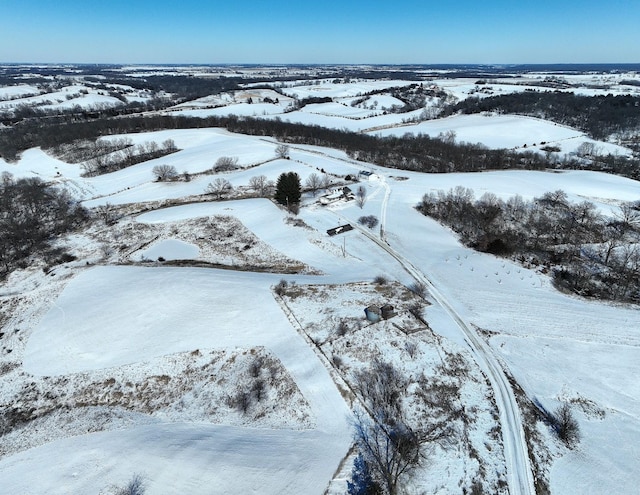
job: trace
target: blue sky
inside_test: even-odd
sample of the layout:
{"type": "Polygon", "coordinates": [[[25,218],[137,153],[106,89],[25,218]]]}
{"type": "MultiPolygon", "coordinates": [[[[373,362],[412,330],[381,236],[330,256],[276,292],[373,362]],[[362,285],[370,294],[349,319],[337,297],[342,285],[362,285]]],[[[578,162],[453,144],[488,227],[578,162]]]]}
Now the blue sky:
{"type": "Polygon", "coordinates": [[[394,64],[485,63],[640,63],[640,0],[484,0],[433,1],[428,0],[377,2],[358,0],[291,1],[229,0],[126,0],[0,0],[0,62],[159,63],[386,63],[394,64]]]}

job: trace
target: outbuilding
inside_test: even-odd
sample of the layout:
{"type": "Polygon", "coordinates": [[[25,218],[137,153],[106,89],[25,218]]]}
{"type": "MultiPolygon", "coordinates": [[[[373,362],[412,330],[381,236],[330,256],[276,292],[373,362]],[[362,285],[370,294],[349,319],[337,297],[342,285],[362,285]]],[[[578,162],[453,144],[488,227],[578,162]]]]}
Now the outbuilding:
{"type": "Polygon", "coordinates": [[[364,309],[365,314],[367,319],[372,322],[378,322],[384,319],[388,319],[396,315],[395,311],[393,306],[389,304],[385,304],[381,306],[371,305],[364,309]]]}

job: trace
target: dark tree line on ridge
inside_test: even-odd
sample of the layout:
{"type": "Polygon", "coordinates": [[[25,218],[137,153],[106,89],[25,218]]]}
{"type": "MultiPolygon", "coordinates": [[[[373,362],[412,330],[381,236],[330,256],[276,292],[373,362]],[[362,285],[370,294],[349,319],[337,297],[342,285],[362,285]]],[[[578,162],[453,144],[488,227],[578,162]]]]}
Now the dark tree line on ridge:
{"type": "Polygon", "coordinates": [[[130,133],[171,129],[222,127],[230,131],[249,135],[270,136],[292,144],[307,144],[337,148],[345,151],[353,158],[393,168],[425,172],[465,172],[502,169],[518,169],[539,170],[551,168],[599,170],[638,179],[640,175],[640,165],[637,160],[615,155],[600,156],[590,160],[568,159],[558,162],[551,157],[531,151],[517,152],[504,149],[490,149],[478,144],[461,143],[425,136],[381,137],[315,126],[284,122],[278,119],[266,120],[234,116],[198,118],[180,116],[154,115],[91,120],[77,122],[30,120],[10,128],[0,131],[0,157],[10,161],[17,159],[21,151],[37,146],[47,149],[79,139],[95,139],[101,136],[120,133],[130,133]]]}
{"type": "Polygon", "coordinates": [[[628,302],[640,303],[640,203],[623,205],[615,217],[605,217],[599,214],[594,204],[586,201],[576,204],[568,203],[566,193],[560,190],[548,193],[529,202],[518,195],[503,201],[490,192],[475,200],[473,190],[461,186],[449,191],[425,194],[417,209],[447,225],[459,234],[463,243],[477,250],[514,258],[523,263],[546,266],[552,269],[554,281],[558,287],[584,296],[628,302]]]}

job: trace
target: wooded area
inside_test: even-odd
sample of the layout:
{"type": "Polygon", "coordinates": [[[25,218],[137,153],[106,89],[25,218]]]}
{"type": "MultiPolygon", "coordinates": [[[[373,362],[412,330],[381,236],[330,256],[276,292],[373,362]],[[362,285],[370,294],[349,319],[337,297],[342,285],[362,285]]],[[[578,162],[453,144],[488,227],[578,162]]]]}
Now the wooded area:
{"type": "Polygon", "coordinates": [[[512,258],[528,266],[542,266],[545,271],[550,270],[558,287],[585,296],[629,302],[640,302],[640,203],[622,205],[614,219],[600,215],[594,204],[586,201],[576,204],[568,203],[566,193],[560,190],[548,193],[529,202],[517,195],[504,201],[489,192],[476,200],[472,190],[460,186],[449,191],[425,194],[417,208],[424,214],[433,217],[458,233],[463,243],[478,250],[512,258]]]}

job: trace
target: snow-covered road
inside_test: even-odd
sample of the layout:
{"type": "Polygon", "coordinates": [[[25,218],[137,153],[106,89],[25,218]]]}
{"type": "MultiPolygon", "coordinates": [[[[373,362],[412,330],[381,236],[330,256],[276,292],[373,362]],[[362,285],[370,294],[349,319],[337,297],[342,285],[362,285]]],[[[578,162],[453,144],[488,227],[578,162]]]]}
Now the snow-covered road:
{"type": "Polygon", "coordinates": [[[404,269],[418,282],[425,284],[434,300],[445,309],[455,324],[463,334],[465,339],[477,361],[491,382],[500,416],[510,492],[515,495],[535,495],[535,488],[529,458],[527,445],[522,426],[519,409],[514,395],[508,380],[502,368],[490,348],[458,313],[451,304],[424,273],[390,246],[362,228],[358,228],[362,233],[397,260],[404,269]]]}

